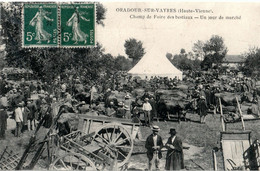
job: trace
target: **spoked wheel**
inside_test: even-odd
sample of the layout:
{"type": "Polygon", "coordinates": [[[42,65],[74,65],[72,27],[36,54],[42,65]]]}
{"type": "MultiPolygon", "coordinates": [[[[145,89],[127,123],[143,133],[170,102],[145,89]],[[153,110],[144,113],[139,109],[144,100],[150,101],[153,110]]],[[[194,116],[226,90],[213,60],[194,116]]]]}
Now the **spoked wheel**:
{"type": "Polygon", "coordinates": [[[111,123],[106,125],[99,130],[93,137],[93,139],[92,143],[96,143],[99,147],[98,151],[103,154],[109,158],[113,159],[117,159],[117,166],[120,167],[124,165],[130,158],[133,150],[133,145],[134,143],[131,134],[125,129],[123,125],[115,123],[111,123]]]}
{"type": "Polygon", "coordinates": [[[96,168],[94,163],[89,159],[81,154],[77,153],[70,153],[68,154],[63,156],[56,159],[50,166],[50,170],[81,170],[92,171],[96,171],[96,168]]]}

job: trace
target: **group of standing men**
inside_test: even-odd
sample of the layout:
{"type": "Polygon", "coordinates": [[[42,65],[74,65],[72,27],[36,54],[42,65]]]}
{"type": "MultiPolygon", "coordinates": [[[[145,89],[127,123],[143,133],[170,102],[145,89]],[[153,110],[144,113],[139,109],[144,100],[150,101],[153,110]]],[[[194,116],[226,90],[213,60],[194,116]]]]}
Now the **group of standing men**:
{"type": "Polygon", "coordinates": [[[162,157],[162,149],[164,146],[167,150],[165,168],[165,170],[177,170],[184,169],[184,159],[182,141],[176,135],[177,131],[173,128],[170,129],[170,136],[167,141],[165,145],[164,145],[161,137],[158,133],[160,129],[158,126],[154,125],[152,128],[153,133],[149,136],[148,136],[146,140],[145,147],[147,150],[147,155],[149,163],[148,164],[148,170],[152,170],[152,165],[155,164],[156,169],[159,169],[160,160],[162,157]]]}

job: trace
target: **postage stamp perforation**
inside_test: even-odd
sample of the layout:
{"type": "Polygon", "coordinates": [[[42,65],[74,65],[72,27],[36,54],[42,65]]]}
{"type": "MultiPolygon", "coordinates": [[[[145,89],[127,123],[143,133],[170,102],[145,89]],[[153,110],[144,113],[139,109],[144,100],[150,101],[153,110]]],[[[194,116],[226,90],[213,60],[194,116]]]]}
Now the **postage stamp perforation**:
{"type": "Polygon", "coordinates": [[[26,48],[24,45],[24,3],[22,3],[21,8],[21,41],[22,39],[21,44],[22,42],[21,46],[22,48],[26,48]]]}
{"type": "Polygon", "coordinates": [[[61,28],[60,30],[61,26],[60,12],[60,2],[56,3],[58,4],[58,10],[57,8],[58,16],[58,47],[60,47],[60,46],[61,41],[60,43],[61,36],[61,28]]]}
{"type": "Polygon", "coordinates": [[[95,13],[94,18],[95,16],[94,22],[95,20],[95,26],[94,24],[95,30],[95,36],[94,34],[95,38],[95,46],[93,47],[97,47],[97,40],[96,42],[97,38],[97,2],[94,2],[95,13]]]}

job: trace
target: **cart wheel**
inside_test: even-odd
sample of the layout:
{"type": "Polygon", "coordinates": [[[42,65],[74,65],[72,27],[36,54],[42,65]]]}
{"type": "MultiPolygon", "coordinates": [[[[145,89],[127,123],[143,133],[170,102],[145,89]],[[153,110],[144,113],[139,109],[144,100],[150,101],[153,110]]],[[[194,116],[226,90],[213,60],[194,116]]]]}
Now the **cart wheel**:
{"type": "Polygon", "coordinates": [[[50,169],[48,170],[83,170],[96,171],[96,168],[94,163],[89,159],[85,156],[81,154],[77,153],[70,153],[61,157],[59,157],[50,165],[50,169]]]}
{"type": "Polygon", "coordinates": [[[109,159],[115,159],[116,157],[117,166],[120,167],[124,165],[130,158],[133,150],[133,145],[134,143],[131,134],[125,129],[123,125],[115,123],[109,123],[111,124],[107,124],[104,126],[98,131],[96,133],[93,137],[93,139],[92,144],[96,143],[99,147],[98,152],[104,154],[109,159]]]}

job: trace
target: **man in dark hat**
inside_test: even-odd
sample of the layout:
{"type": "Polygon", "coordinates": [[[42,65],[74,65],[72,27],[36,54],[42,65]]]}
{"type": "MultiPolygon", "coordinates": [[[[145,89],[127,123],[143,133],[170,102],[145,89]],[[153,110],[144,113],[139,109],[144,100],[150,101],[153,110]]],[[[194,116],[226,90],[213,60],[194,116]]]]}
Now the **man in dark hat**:
{"type": "Polygon", "coordinates": [[[154,125],[152,128],[153,133],[149,136],[148,136],[146,140],[145,147],[147,150],[147,155],[149,163],[148,164],[148,170],[151,170],[152,168],[153,163],[155,163],[155,165],[156,169],[160,169],[159,168],[160,159],[162,158],[161,148],[162,150],[163,144],[161,136],[158,135],[158,133],[160,129],[158,126],[154,125]]]}
{"type": "Polygon", "coordinates": [[[200,123],[205,123],[207,113],[208,109],[208,108],[207,104],[205,100],[206,100],[204,96],[201,96],[199,101],[198,104],[198,113],[200,116],[200,123]]]}
{"type": "Polygon", "coordinates": [[[47,103],[45,99],[44,100],[43,98],[40,112],[40,116],[42,116],[39,118],[43,119],[43,126],[46,128],[50,128],[50,125],[51,127],[53,121],[53,117],[50,105],[47,103]]]}
{"type": "Polygon", "coordinates": [[[149,102],[152,108],[151,113],[151,122],[153,122],[153,119],[156,118],[158,123],[159,121],[157,114],[157,109],[156,102],[154,98],[154,96],[150,96],[152,97],[150,98],[149,102]]]}
{"type": "Polygon", "coordinates": [[[168,150],[167,152],[166,159],[165,170],[179,170],[184,169],[184,160],[183,151],[182,142],[176,135],[176,131],[173,127],[169,132],[171,135],[168,140],[165,146],[168,150]]]}
{"type": "Polygon", "coordinates": [[[116,111],[114,107],[114,102],[112,101],[110,101],[110,103],[108,107],[106,109],[106,115],[110,117],[115,117],[116,113],[116,111]]]}
{"type": "Polygon", "coordinates": [[[35,113],[37,112],[37,108],[35,103],[34,102],[32,98],[29,98],[27,102],[27,106],[25,107],[27,107],[29,111],[28,116],[28,129],[29,131],[34,130],[36,125],[35,120],[35,113]]]}
{"type": "Polygon", "coordinates": [[[125,110],[123,102],[119,102],[118,105],[118,107],[116,111],[116,117],[121,118],[125,118],[126,110],[125,110]]]}

